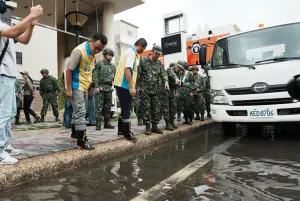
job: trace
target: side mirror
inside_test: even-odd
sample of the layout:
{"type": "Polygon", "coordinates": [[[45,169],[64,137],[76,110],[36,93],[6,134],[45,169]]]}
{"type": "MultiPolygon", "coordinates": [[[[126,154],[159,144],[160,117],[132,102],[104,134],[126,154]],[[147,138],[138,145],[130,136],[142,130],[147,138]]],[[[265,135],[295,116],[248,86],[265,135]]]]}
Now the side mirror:
{"type": "Polygon", "coordinates": [[[199,53],[199,58],[200,64],[201,66],[205,66],[207,64],[206,60],[207,54],[207,45],[205,44],[201,46],[199,53]]]}

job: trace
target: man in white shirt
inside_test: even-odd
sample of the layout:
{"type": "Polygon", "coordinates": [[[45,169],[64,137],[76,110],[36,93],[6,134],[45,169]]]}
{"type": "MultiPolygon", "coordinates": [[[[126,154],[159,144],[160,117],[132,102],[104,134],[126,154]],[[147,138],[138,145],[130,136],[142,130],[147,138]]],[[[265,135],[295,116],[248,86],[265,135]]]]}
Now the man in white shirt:
{"type": "MultiPolygon", "coordinates": [[[[12,27],[0,21],[0,55],[2,55],[0,58],[0,123],[0,165],[7,165],[14,164],[18,162],[18,160],[10,156],[18,153],[10,146],[11,138],[11,119],[15,116],[16,112],[16,99],[14,91],[14,84],[16,79],[17,73],[16,59],[14,43],[17,42],[24,44],[28,44],[31,38],[34,27],[37,23],[38,18],[43,14],[43,8],[39,5],[31,8],[30,13],[26,18],[14,26],[12,27]]],[[[4,0],[0,0],[0,14],[4,14],[6,11],[6,5],[4,0]]]]}

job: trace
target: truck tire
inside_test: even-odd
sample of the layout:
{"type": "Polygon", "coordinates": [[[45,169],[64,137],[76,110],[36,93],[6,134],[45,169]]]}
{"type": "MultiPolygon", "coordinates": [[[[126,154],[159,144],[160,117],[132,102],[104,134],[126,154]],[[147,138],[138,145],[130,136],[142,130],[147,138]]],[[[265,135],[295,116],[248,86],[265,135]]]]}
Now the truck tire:
{"type": "Polygon", "coordinates": [[[247,124],[247,135],[250,137],[256,137],[261,136],[262,132],[262,125],[258,124],[247,124]]]}
{"type": "Polygon", "coordinates": [[[236,134],[236,123],[232,122],[222,122],[222,124],[223,132],[224,136],[228,137],[231,136],[235,136],[236,134]]]}

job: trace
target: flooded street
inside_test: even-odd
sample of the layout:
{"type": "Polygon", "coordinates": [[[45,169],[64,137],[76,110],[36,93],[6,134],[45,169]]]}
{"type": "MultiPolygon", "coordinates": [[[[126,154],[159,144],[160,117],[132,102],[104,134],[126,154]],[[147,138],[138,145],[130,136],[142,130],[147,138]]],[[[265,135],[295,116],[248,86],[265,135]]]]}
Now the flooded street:
{"type": "Polygon", "coordinates": [[[90,166],[65,172],[57,176],[17,187],[1,193],[0,201],[36,201],[40,200],[63,201],[130,201],[154,200],[163,201],[185,201],[208,200],[217,201],[221,200],[236,201],[273,201],[281,200],[285,201],[300,200],[300,156],[299,152],[300,138],[296,135],[291,134],[287,135],[281,134],[274,138],[269,135],[255,138],[246,137],[244,128],[239,129],[239,135],[230,139],[222,137],[221,128],[219,125],[203,128],[197,133],[188,137],[133,154],[123,156],[90,166]]]}

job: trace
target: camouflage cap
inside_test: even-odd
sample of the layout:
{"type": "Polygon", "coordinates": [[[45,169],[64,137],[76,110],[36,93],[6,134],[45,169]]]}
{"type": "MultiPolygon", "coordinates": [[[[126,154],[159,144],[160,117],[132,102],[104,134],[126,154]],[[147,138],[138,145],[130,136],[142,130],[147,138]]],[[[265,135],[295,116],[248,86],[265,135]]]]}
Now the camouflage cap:
{"type": "Polygon", "coordinates": [[[195,70],[199,71],[199,67],[197,66],[193,66],[192,65],[191,70],[195,70]]]}
{"type": "Polygon", "coordinates": [[[174,67],[178,65],[174,62],[173,62],[171,63],[170,63],[169,67],[174,67]]]}
{"type": "Polygon", "coordinates": [[[108,48],[106,48],[105,50],[104,48],[103,55],[109,55],[114,56],[114,51],[112,49],[108,48]]]}
{"type": "Polygon", "coordinates": [[[185,65],[186,62],[181,60],[177,62],[177,66],[178,66],[183,69],[186,69],[186,63],[185,65]]]}
{"type": "Polygon", "coordinates": [[[49,71],[47,69],[43,69],[39,72],[42,74],[47,73],[45,74],[49,74],[49,71]]]}
{"type": "Polygon", "coordinates": [[[158,53],[158,54],[162,54],[162,50],[161,46],[157,45],[154,45],[152,49],[152,51],[158,53]]]}

